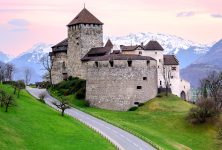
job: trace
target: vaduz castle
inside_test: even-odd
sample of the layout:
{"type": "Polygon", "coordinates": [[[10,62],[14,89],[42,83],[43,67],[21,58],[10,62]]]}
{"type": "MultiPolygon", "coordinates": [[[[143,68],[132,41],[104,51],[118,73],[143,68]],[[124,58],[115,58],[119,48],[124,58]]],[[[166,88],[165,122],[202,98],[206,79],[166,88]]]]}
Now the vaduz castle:
{"type": "Polygon", "coordinates": [[[105,45],[103,43],[103,23],[99,20],[85,8],[67,25],[68,29],[68,38],[53,46],[50,55],[52,62],[52,82],[55,84],[65,79],[69,76],[78,77],[86,80],[86,98],[90,103],[91,106],[107,109],[118,110],[127,110],[131,107],[149,100],[155,97],[159,90],[169,87],[172,93],[184,99],[188,99],[190,85],[187,81],[180,79],[179,68],[179,63],[174,55],[164,55],[162,46],[156,41],[150,41],[144,44],[132,46],[122,45],[118,48],[113,48],[115,47],[109,39],[105,45]]]}

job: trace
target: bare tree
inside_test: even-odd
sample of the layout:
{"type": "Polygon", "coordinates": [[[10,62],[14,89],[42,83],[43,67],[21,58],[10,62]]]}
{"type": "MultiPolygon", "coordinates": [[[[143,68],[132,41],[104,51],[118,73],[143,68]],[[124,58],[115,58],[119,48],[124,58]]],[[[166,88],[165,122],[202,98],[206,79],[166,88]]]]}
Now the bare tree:
{"type": "Polygon", "coordinates": [[[0,82],[2,83],[5,79],[5,64],[4,63],[0,63],[0,82]]]}
{"type": "Polygon", "coordinates": [[[170,87],[170,83],[171,73],[171,66],[166,66],[166,64],[163,68],[163,76],[166,89],[166,96],[168,96],[169,91],[170,87]]]}
{"type": "Polygon", "coordinates": [[[57,108],[61,109],[61,115],[64,116],[64,111],[69,108],[70,108],[69,103],[66,99],[62,98],[61,97],[61,101],[58,102],[60,103],[54,102],[53,103],[56,107],[57,105],[57,108]]]}
{"type": "Polygon", "coordinates": [[[9,95],[6,95],[3,102],[4,102],[5,110],[5,112],[7,112],[9,107],[15,105],[15,98],[14,100],[13,96],[9,95]]]}
{"type": "Polygon", "coordinates": [[[219,108],[222,108],[222,71],[221,73],[213,72],[209,74],[208,77],[202,80],[201,81],[201,89],[203,97],[210,97],[215,101],[219,108]]]}
{"type": "Polygon", "coordinates": [[[29,67],[25,68],[24,72],[25,84],[28,85],[30,81],[32,76],[32,72],[31,68],[27,68],[29,67]]]}
{"type": "Polygon", "coordinates": [[[47,56],[43,56],[41,59],[41,62],[44,69],[45,70],[46,70],[48,75],[50,84],[52,84],[52,71],[51,73],[52,69],[52,61],[50,56],[49,55],[45,55],[47,56]]]}
{"type": "Polygon", "coordinates": [[[5,66],[5,80],[10,81],[12,80],[12,77],[15,70],[15,68],[13,64],[7,63],[5,66]]]}

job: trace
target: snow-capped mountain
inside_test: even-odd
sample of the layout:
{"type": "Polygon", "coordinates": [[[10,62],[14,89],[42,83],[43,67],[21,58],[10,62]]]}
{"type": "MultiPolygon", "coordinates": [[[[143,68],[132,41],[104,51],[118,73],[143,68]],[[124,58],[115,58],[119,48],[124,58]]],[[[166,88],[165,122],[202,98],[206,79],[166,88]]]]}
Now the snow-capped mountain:
{"type": "MultiPolygon", "coordinates": [[[[211,44],[201,44],[195,43],[191,41],[182,39],[182,38],[176,36],[164,34],[146,33],[138,33],[134,34],[130,34],[125,36],[104,36],[104,43],[106,43],[107,39],[110,38],[114,45],[138,45],[142,43],[146,44],[147,43],[151,40],[156,40],[161,44],[164,49],[164,53],[169,54],[176,54],[180,62],[180,67],[182,68],[187,66],[208,52],[208,51],[211,46],[211,44]]],[[[12,63],[18,68],[16,74],[15,79],[23,79],[23,69],[27,67],[32,68],[33,68],[33,74],[31,83],[32,82],[41,81],[44,71],[40,62],[40,60],[43,56],[48,54],[51,50],[51,44],[39,43],[33,46],[33,47],[10,61],[12,63]]],[[[0,61],[4,61],[4,59],[0,57],[0,61]]]]}
{"type": "Polygon", "coordinates": [[[109,37],[114,45],[138,45],[142,43],[145,44],[149,42],[151,40],[155,40],[159,42],[162,46],[164,49],[164,53],[167,54],[175,54],[179,60],[180,62],[180,67],[183,68],[187,66],[200,57],[207,53],[209,49],[213,44],[201,44],[197,43],[187,40],[181,38],[173,35],[164,34],[150,33],[137,33],[135,34],[131,33],[131,34],[124,36],[118,36],[120,37],[114,36],[104,36],[104,42],[105,44],[109,37]]]}
{"type": "Polygon", "coordinates": [[[16,72],[14,77],[16,80],[20,79],[24,79],[24,69],[28,68],[32,69],[32,75],[31,82],[41,81],[42,80],[42,76],[44,73],[45,72],[40,61],[41,58],[46,55],[51,51],[51,44],[39,43],[37,44],[35,44],[32,48],[25,52],[21,54],[17,57],[10,61],[10,63],[14,64],[16,68],[16,72]]]}
{"type": "Polygon", "coordinates": [[[5,63],[6,63],[13,59],[13,56],[11,56],[2,52],[1,50],[0,52],[0,61],[4,62],[5,63]]]}

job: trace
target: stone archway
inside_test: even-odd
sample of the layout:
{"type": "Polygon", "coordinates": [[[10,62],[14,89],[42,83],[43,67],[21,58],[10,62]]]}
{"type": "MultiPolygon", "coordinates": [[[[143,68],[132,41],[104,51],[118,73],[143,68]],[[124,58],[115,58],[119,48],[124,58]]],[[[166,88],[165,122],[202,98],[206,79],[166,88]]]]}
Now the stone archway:
{"type": "Polygon", "coordinates": [[[183,90],[180,94],[181,99],[186,100],[186,94],[183,90]]]}

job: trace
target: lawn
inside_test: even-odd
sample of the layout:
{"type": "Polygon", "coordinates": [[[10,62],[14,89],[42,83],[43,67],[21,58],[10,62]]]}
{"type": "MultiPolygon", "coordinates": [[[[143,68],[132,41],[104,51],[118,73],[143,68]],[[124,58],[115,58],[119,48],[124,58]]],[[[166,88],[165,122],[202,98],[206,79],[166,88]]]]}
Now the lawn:
{"type": "MultiPolygon", "coordinates": [[[[16,100],[16,106],[10,107],[8,113],[4,112],[4,108],[0,108],[0,149],[3,150],[111,150],[116,149],[111,143],[94,131],[78,121],[68,116],[61,117],[60,113],[54,110],[48,106],[38,101],[27,93],[24,89],[21,93],[20,98],[16,100]]],[[[9,86],[4,85],[0,85],[0,89],[4,89],[8,93],[13,93],[13,89],[9,86]]]]}
{"type": "MultiPolygon", "coordinates": [[[[193,125],[187,122],[185,118],[189,110],[193,105],[182,100],[176,96],[172,95],[168,97],[155,98],[146,103],[136,111],[121,112],[117,111],[112,111],[95,108],[85,107],[85,100],[78,100],[72,95],[67,96],[73,106],[78,108],[95,116],[113,124],[129,131],[147,141],[159,146],[163,149],[170,150],[187,150],[191,149],[196,150],[218,150],[222,149],[222,146],[217,138],[217,127],[214,125],[209,123],[202,125],[193,125]]],[[[56,91],[52,92],[51,90],[52,95],[56,96],[56,91]]]]}

